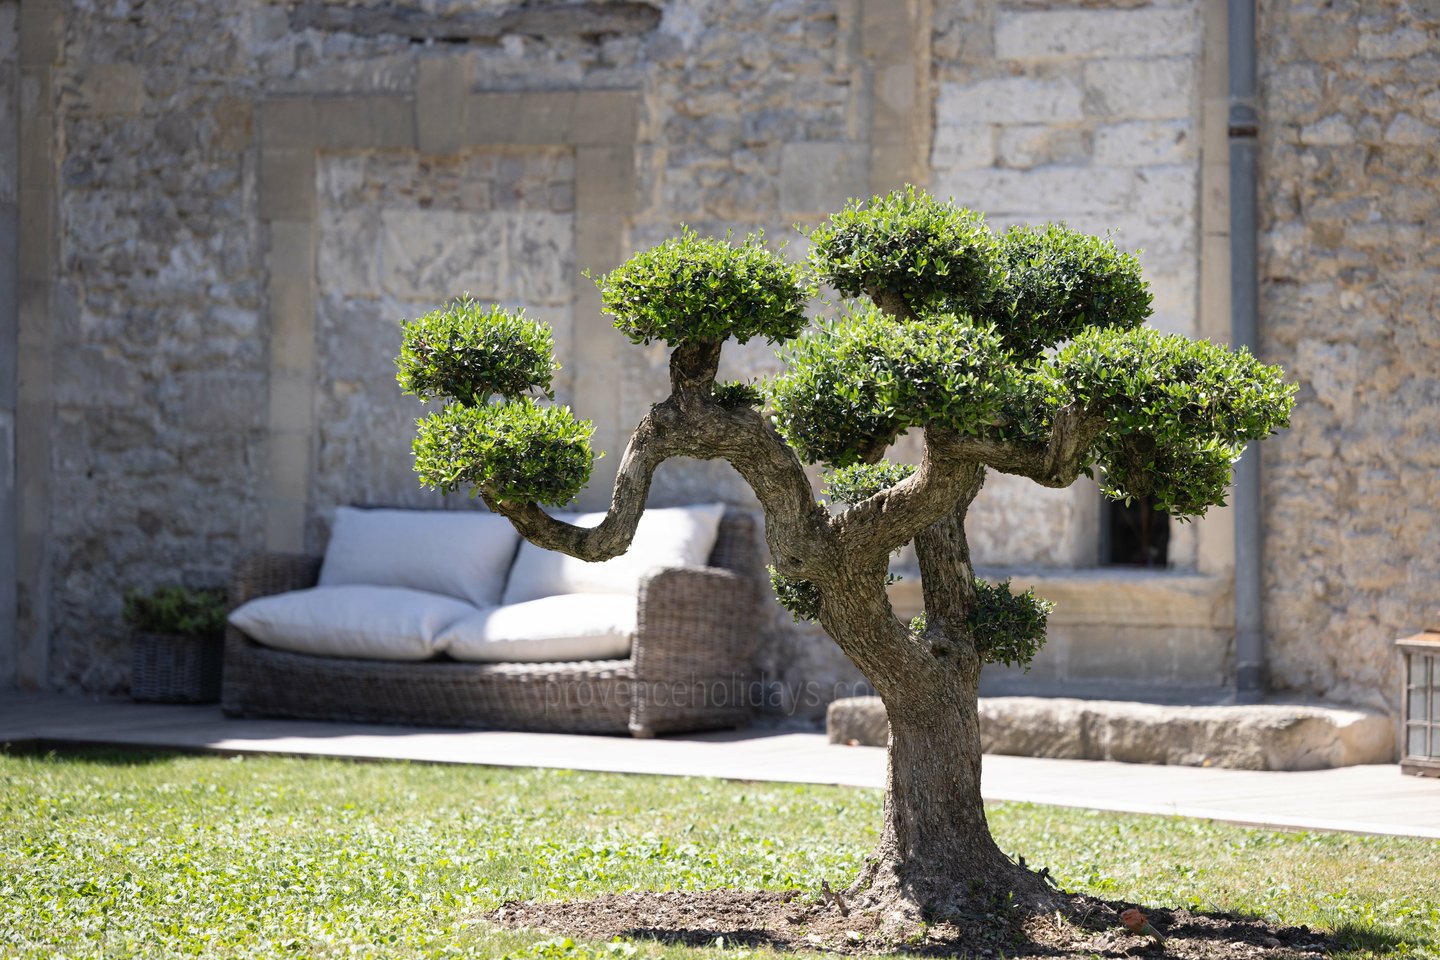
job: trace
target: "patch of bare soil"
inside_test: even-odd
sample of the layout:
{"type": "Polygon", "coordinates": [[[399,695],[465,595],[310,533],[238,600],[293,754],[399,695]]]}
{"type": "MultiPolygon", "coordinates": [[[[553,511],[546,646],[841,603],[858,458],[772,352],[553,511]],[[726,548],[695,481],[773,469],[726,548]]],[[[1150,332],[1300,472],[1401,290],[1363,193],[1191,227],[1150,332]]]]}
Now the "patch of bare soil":
{"type": "Polygon", "coordinates": [[[810,898],[798,892],[749,892],[723,889],[699,892],[635,892],[567,902],[509,902],[488,917],[503,927],[540,929],[552,934],[603,941],[616,937],[709,947],[722,938],[725,947],[767,947],[782,951],[821,951],[847,955],[867,955],[890,952],[927,956],[990,958],[1203,958],[1210,960],[1314,958],[1330,952],[1325,936],[1304,927],[1281,927],[1238,916],[1159,909],[1144,910],[1153,925],[1165,939],[1163,946],[1146,937],[1129,933],[1120,922],[1119,913],[1135,905],[1075,896],[1066,915],[1024,915],[999,911],[899,929],[898,918],[848,909],[838,897],[810,898]]]}

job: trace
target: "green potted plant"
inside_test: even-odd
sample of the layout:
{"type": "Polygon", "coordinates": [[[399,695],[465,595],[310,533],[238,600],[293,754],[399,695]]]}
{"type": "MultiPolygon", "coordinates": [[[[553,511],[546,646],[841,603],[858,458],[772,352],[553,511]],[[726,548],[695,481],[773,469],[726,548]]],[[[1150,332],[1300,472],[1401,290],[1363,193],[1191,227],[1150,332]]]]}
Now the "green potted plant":
{"type": "Polygon", "coordinates": [[[134,700],[166,702],[211,702],[219,700],[223,633],[226,620],[226,597],[223,590],[161,587],[148,594],[129,591],[123,601],[123,618],[132,630],[132,668],[131,691],[134,700]]]}

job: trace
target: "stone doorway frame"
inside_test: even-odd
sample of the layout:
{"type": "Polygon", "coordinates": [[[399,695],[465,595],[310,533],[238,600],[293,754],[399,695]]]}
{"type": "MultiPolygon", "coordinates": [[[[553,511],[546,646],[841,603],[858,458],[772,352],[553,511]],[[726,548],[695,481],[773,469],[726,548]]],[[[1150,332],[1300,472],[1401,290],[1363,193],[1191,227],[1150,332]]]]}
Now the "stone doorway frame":
{"type": "MultiPolygon", "coordinates": [[[[472,92],[466,63],[455,56],[422,59],[415,95],[287,96],[262,100],[258,105],[260,222],[266,239],[268,327],[270,331],[267,462],[261,492],[266,550],[303,550],[315,453],[317,249],[316,157],[321,150],[410,149],[427,156],[482,146],[564,146],[575,151],[575,250],[577,266],[601,274],[624,260],[624,227],[636,209],[635,146],[641,95],[631,90],[503,92],[472,92]]],[[[617,339],[601,314],[598,290],[576,272],[574,354],[586,358],[575,372],[575,403],[596,422],[595,444],[601,449],[621,449],[618,379],[612,375],[617,339]]],[[[619,456],[598,461],[590,490],[608,491],[619,456]]]]}

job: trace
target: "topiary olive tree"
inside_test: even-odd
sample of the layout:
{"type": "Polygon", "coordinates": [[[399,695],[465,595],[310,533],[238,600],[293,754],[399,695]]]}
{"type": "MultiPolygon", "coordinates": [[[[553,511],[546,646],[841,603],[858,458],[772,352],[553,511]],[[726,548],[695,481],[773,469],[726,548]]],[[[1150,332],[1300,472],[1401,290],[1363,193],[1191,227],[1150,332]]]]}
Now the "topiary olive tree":
{"type": "Polygon", "coordinates": [[[586,485],[591,467],[590,424],[530,396],[548,392],[553,365],[548,330],[519,316],[461,301],[405,325],[398,372],[402,389],[449,405],[419,422],[414,464],[424,484],[446,491],[468,486],[531,542],[589,561],[603,561],[627,550],[657,466],[669,457],[724,458],[748,481],[763,508],[776,595],[796,616],[818,620],[884,699],[891,727],[883,835],[851,892],[855,903],[908,917],[965,912],[1008,896],[1038,909],[1057,902],[1039,877],[1004,856],[990,836],[980,796],[981,743],[976,704],[985,662],[1027,663],[1044,640],[1046,603],[974,577],[964,521],[989,469],[1064,488],[1082,474],[1097,477],[1112,498],[1152,495],[1172,515],[1187,519],[1223,502],[1232,464],[1246,444],[1286,425],[1294,390],[1250,354],[1145,328],[1152,300],[1136,259],[1100,239],[1056,225],[993,234],[979,215],[910,189],[849,206],[812,232],[809,265],[789,264],[754,237],[738,243],[685,234],[635,256],[599,281],[604,307],[632,343],[665,342],[670,349],[670,395],[641,418],[622,457],[607,517],[594,529],[552,519],[540,505],[564,505],[586,485]],[[757,338],[780,344],[787,370],[760,390],[715,381],[723,343],[757,338]],[[908,624],[896,618],[886,594],[889,557],[912,541],[918,558],[926,613],[908,624]],[[846,313],[807,332],[806,306],[817,280],[827,283],[851,302],[846,313]],[[886,447],[910,429],[923,435],[923,457],[915,468],[882,461],[886,447]],[[804,464],[828,466],[828,496],[841,510],[818,503],[804,464]]]}

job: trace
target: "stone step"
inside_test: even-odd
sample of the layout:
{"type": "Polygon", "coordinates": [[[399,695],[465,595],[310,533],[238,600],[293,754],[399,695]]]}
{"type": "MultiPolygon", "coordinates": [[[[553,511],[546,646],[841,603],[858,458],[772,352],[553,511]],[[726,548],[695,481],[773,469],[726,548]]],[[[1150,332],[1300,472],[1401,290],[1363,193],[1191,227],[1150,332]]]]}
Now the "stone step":
{"type": "MultiPolygon", "coordinates": [[[[1312,770],[1395,761],[1394,721],[1386,715],[1361,708],[1304,702],[1276,702],[1253,705],[1166,705],[1125,701],[1035,697],[982,697],[979,702],[983,748],[986,753],[1064,759],[1086,759],[1169,765],[1208,766],[1252,770],[1312,770]]],[[[886,746],[889,731],[884,706],[878,697],[854,697],[834,701],[826,714],[829,742],[886,746]]]]}

